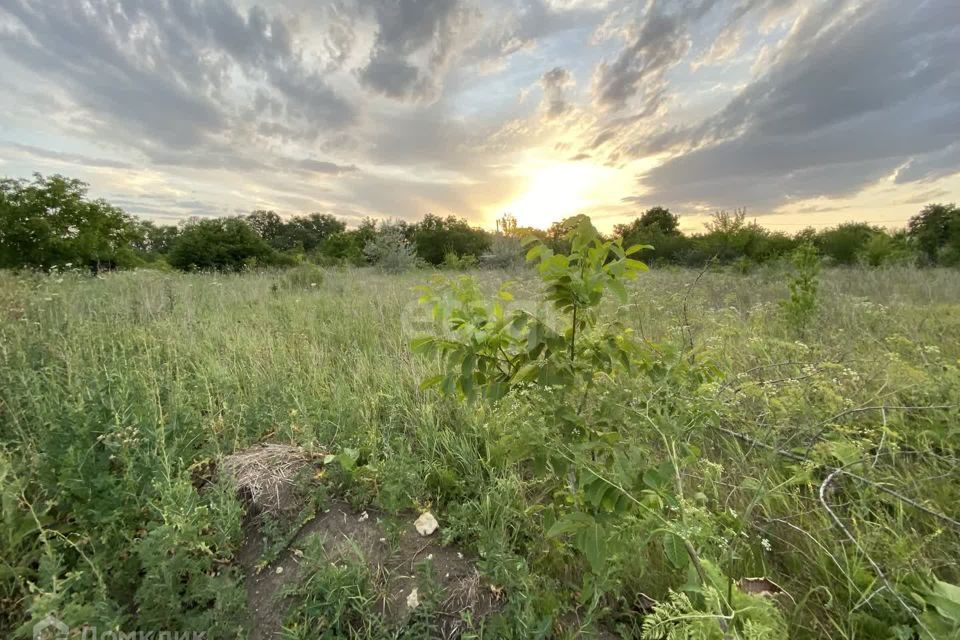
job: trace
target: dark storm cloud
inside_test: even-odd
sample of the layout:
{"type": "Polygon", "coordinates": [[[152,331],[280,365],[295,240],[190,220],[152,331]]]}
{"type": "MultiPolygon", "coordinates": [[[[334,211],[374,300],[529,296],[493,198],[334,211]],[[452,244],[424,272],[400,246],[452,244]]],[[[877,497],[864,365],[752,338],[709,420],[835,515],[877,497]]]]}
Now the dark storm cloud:
{"type": "Polygon", "coordinates": [[[960,7],[950,2],[930,1],[909,5],[891,0],[877,0],[848,11],[831,2],[807,13],[795,26],[793,32],[762,74],[739,93],[720,113],[693,128],[673,132],[657,144],[699,146],[664,163],[643,176],[642,183],[652,191],[645,199],[711,203],[720,206],[747,205],[772,208],[794,198],[850,195],[907,163],[901,181],[951,173],[958,168],[957,154],[945,148],[960,137],[960,72],[954,57],[960,49],[960,7]]]}
{"type": "Polygon", "coordinates": [[[377,27],[376,39],[367,64],[358,70],[358,76],[363,84],[372,90],[397,100],[429,100],[437,96],[444,72],[462,40],[467,37],[467,29],[479,16],[477,10],[458,0],[379,0],[360,6],[372,8],[377,27]]]}
{"type": "Polygon", "coordinates": [[[90,127],[103,135],[122,135],[127,144],[138,144],[150,155],[163,155],[203,147],[211,138],[230,136],[238,128],[240,113],[234,105],[235,94],[245,90],[236,78],[265,83],[289,122],[338,128],[348,125],[356,114],[326,83],[318,73],[304,65],[285,24],[256,6],[244,15],[225,0],[94,0],[84,3],[67,0],[36,3],[19,0],[0,0],[0,11],[16,19],[4,25],[0,45],[5,54],[34,73],[56,79],[85,114],[90,127]]]}

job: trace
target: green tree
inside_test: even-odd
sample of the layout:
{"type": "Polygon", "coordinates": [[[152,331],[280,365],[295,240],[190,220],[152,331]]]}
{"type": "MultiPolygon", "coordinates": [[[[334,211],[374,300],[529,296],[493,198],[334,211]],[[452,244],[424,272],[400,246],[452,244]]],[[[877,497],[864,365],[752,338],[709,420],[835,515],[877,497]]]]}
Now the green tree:
{"type": "Polygon", "coordinates": [[[135,222],[136,233],[131,243],[134,249],[144,254],[157,254],[162,255],[168,253],[179,234],[179,228],[172,225],[159,225],[147,220],[143,220],[135,222]]]}
{"type": "Polygon", "coordinates": [[[867,241],[860,254],[860,262],[871,267],[879,267],[892,264],[904,264],[910,262],[914,257],[907,241],[907,235],[903,230],[892,235],[884,234],[876,234],[867,241]]]}
{"type": "Polygon", "coordinates": [[[377,222],[369,217],[363,219],[358,227],[354,229],[333,233],[325,238],[317,248],[316,255],[318,261],[331,264],[344,263],[359,265],[365,264],[367,260],[363,252],[368,243],[377,235],[377,222]]]}
{"type": "Polygon", "coordinates": [[[441,265],[444,261],[446,254],[453,253],[460,257],[471,255],[479,258],[490,246],[490,235],[482,229],[470,226],[466,220],[452,216],[444,218],[428,213],[418,224],[412,226],[412,239],[419,257],[430,265],[441,265]]]}
{"type": "Polygon", "coordinates": [[[184,271],[209,269],[238,271],[248,267],[258,265],[282,264],[284,261],[270,246],[245,220],[237,218],[219,218],[202,220],[194,219],[186,223],[168,255],[168,260],[171,265],[184,271]]]}
{"type": "Polygon", "coordinates": [[[929,204],[918,215],[911,218],[908,224],[908,235],[916,244],[928,264],[960,264],[960,210],[956,205],[952,204],[929,204]]]}
{"type": "Polygon", "coordinates": [[[836,265],[852,265],[856,263],[872,238],[877,235],[885,235],[885,230],[860,222],[848,222],[833,228],[823,230],[817,235],[815,243],[823,255],[833,260],[836,265]]]}
{"type": "Polygon", "coordinates": [[[94,270],[132,265],[136,260],[131,243],[137,236],[137,229],[132,218],[119,209],[102,200],[87,199],[87,183],[57,175],[46,177],[36,173],[33,180],[0,179],[0,267],[13,268],[25,267],[45,269],[70,265],[86,266],[94,270]]]}
{"type": "Polygon", "coordinates": [[[640,224],[645,228],[650,229],[656,229],[665,234],[674,234],[679,233],[679,217],[671,212],[667,208],[656,206],[643,213],[639,220],[640,224]]]}
{"type": "Polygon", "coordinates": [[[272,211],[262,210],[255,210],[245,218],[248,225],[269,245],[276,250],[283,251],[295,248],[295,240],[291,233],[290,225],[283,220],[279,215],[272,211]]]}
{"type": "Polygon", "coordinates": [[[346,228],[345,223],[330,214],[311,213],[307,216],[299,216],[292,218],[289,224],[289,234],[295,243],[300,244],[305,251],[310,252],[315,250],[328,238],[335,234],[344,232],[346,228]]]}
{"type": "Polygon", "coordinates": [[[681,254],[685,253],[689,248],[690,242],[679,230],[679,218],[668,209],[657,206],[648,210],[628,224],[619,224],[614,226],[614,236],[622,239],[624,245],[643,244],[654,247],[648,252],[648,259],[653,262],[676,262],[681,254]]]}

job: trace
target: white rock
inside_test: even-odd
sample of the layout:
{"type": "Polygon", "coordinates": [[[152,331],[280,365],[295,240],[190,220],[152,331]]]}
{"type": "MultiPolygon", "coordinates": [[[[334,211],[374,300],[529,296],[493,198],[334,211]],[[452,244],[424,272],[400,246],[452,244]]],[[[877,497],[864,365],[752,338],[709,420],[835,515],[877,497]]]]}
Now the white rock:
{"type": "Polygon", "coordinates": [[[406,602],[408,608],[412,609],[416,609],[420,604],[418,596],[418,589],[414,588],[407,597],[406,602]]]}
{"type": "Polygon", "coordinates": [[[415,528],[421,536],[428,536],[435,532],[439,526],[438,522],[430,512],[425,512],[418,517],[414,524],[415,528]]]}

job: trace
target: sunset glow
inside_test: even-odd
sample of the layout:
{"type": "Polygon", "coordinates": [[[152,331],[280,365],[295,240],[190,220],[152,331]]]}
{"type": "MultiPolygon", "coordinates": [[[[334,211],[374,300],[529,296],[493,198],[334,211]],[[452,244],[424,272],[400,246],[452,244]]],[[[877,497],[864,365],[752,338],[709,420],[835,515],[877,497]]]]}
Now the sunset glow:
{"type": "Polygon", "coordinates": [[[697,230],[712,210],[744,208],[761,223],[786,230],[855,220],[900,227],[926,203],[960,200],[960,69],[948,53],[960,49],[960,15],[952,2],[875,0],[820,2],[681,3],[658,0],[503,0],[292,2],[235,0],[129,3],[114,0],[13,0],[0,4],[0,174],[11,177],[59,173],[90,182],[92,196],[106,198],[131,213],[165,222],[270,209],[285,217],[311,212],[329,213],[355,225],[365,216],[417,220],[427,213],[459,216],[485,226],[510,211],[524,224],[543,226],[572,213],[588,213],[605,230],[654,205],[679,213],[684,229],[697,230]]]}

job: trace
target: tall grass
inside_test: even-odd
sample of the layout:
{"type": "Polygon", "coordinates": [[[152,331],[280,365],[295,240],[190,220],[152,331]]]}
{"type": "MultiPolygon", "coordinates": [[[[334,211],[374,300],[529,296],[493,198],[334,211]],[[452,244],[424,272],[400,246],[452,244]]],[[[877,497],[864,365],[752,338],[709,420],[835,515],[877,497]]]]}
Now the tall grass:
{"type": "MultiPolygon", "coordinates": [[[[226,567],[241,539],[239,506],[226,488],[201,495],[190,485],[192,467],[263,439],[335,450],[357,448],[368,470],[360,490],[362,498],[390,511],[429,504],[440,515],[446,535],[480,554],[482,572],[507,589],[509,608],[491,627],[491,637],[573,633],[578,628],[575,568],[554,559],[537,515],[538,488],[521,466],[509,463],[496,450],[503,414],[444,400],[417,387],[434,365],[410,354],[409,311],[424,273],[388,275],[366,270],[329,270],[310,282],[292,281],[279,274],[187,275],[141,271],[89,276],[0,274],[0,516],[0,635],[29,636],[29,623],[51,612],[73,625],[96,624],[101,628],[196,628],[216,637],[243,635],[242,578],[226,567]]],[[[818,502],[815,490],[822,479],[782,456],[714,429],[720,426],[781,448],[834,458],[876,456],[872,477],[939,511],[957,515],[960,489],[955,463],[960,399],[960,279],[955,271],[905,268],[823,272],[816,316],[800,340],[780,316],[777,301],[788,295],[783,272],[772,268],[745,275],[722,271],[655,270],[639,279],[629,304],[611,309],[657,350],[669,344],[715,373],[694,398],[709,427],[685,435],[703,450],[704,464],[684,478],[715,510],[736,513],[736,531],[751,542],[733,562],[746,574],[769,575],[789,591],[794,601],[784,604],[797,637],[863,637],[911,620],[873,572],[865,552],[899,585],[928,574],[959,583],[960,537],[935,519],[866,485],[839,481],[830,496],[861,545],[851,544],[818,502]],[[873,407],[953,406],[945,409],[860,409],[873,407]]],[[[620,585],[595,623],[628,634],[641,592],[657,599],[679,584],[656,550],[639,539],[636,557],[622,560],[620,585]]],[[[521,273],[514,288],[521,300],[537,287],[521,273]]],[[[492,288],[507,275],[490,271],[479,277],[492,288]]],[[[637,393],[652,393],[650,385],[638,382],[637,393]]],[[[638,427],[636,441],[651,439],[638,427]]]]}

